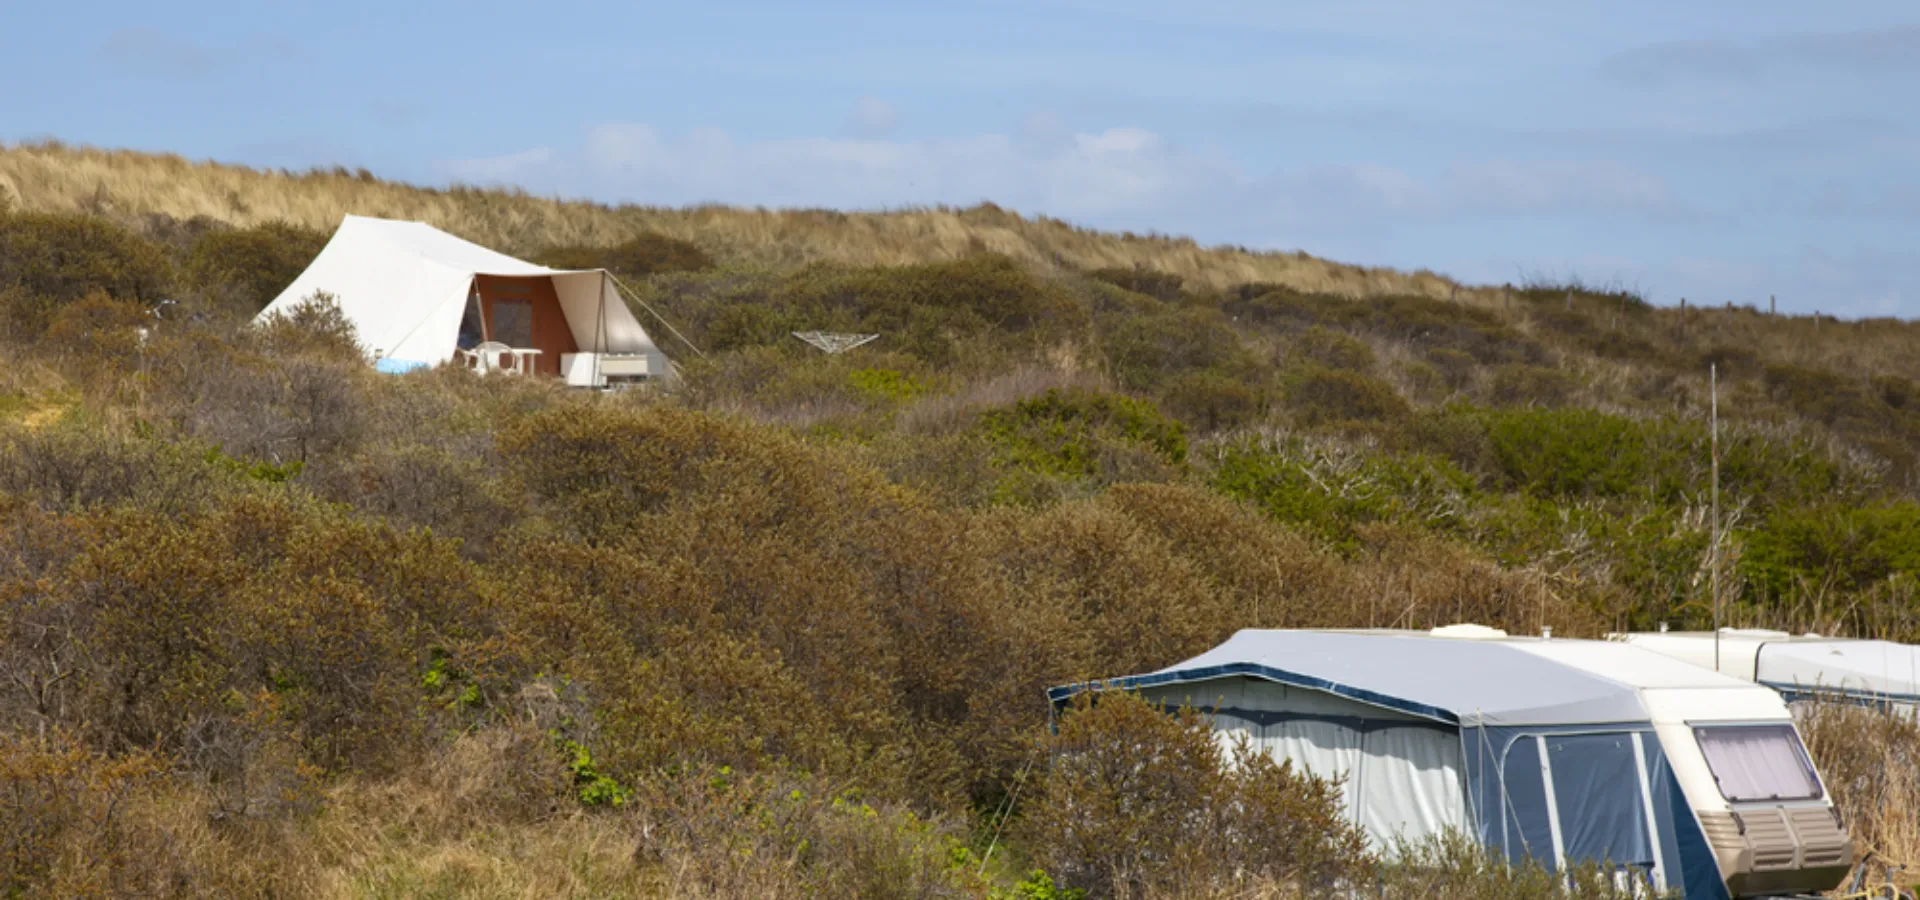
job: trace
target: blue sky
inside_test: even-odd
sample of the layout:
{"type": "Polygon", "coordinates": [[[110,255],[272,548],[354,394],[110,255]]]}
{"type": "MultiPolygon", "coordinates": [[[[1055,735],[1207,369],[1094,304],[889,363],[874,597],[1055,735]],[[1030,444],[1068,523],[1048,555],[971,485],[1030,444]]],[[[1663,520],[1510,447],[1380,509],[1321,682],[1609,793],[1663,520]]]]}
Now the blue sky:
{"type": "Polygon", "coordinates": [[[1909,2],[1418,2],[1256,3],[1243,0],[986,0],[965,4],[824,0],[812,3],[364,2],[70,2],[10,5],[0,69],[0,140],[42,137],[270,166],[351,165],[414,182],[514,183],[537,193],[670,205],[704,202],[859,209],[986,200],[1091,226],[1191,235],[1204,242],[1307,251],[1349,262],[1431,269],[1476,282],[1522,281],[1538,275],[1636,287],[1658,302],[1751,303],[1853,315],[1920,315],[1920,8],[1909,2]]]}

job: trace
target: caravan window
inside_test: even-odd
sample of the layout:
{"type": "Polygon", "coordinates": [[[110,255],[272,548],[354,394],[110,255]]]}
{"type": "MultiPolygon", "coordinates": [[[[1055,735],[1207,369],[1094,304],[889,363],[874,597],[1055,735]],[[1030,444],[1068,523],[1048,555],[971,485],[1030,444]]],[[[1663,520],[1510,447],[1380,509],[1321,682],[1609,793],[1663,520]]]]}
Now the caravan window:
{"type": "Polygon", "coordinates": [[[1723,795],[1729,802],[1820,799],[1822,792],[1815,771],[1797,733],[1790,724],[1771,725],[1709,726],[1694,728],[1696,739],[1723,795]]]}

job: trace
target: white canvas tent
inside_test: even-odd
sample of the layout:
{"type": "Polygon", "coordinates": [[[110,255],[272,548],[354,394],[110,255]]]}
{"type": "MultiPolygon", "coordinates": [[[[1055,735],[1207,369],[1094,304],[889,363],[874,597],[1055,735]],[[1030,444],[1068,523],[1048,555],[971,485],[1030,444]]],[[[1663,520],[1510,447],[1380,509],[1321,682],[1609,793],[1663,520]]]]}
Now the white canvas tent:
{"type": "Polygon", "coordinates": [[[332,294],[356,329],[361,343],[383,370],[395,371],[453,360],[466,332],[508,330],[507,303],[527,306],[512,317],[522,339],[504,342],[540,352],[534,356],[539,371],[567,375],[571,384],[603,383],[609,373],[652,380],[671,377],[670,363],[622,300],[611,277],[603,270],[556,270],[519,260],[450,235],[424,223],[348,215],[313,263],[260,314],[262,319],[288,309],[317,292],[332,294]]]}

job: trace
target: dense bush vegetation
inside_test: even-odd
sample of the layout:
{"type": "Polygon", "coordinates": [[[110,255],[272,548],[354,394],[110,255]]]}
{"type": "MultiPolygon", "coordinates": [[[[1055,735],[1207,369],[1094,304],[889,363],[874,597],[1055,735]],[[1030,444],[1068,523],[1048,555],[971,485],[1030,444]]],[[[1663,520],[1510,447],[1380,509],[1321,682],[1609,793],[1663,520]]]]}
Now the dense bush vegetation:
{"type": "Polygon", "coordinates": [[[197,237],[187,251],[184,266],[186,280],[194,287],[247,313],[260,310],[286,289],[324,247],[329,235],[283,222],[242,229],[213,229],[197,237]]]}
{"type": "Polygon", "coordinates": [[[646,232],[613,247],[569,246],[546,248],[533,255],[534,261],[558,269],[607,269],[619,275],[630,277],[640,277],[669,272],[695,272],[713,268],[715,264],[713,258],[696,244],[653,232],[646,232]]]}
{"type": "Polygon", "coordinates": [[[701,347],[673,391],[584,397],[539,379],[481,379],[451,368],[382,377],[365,367],[350,326],[324,295],[259,326],[245,320],[294,276],[324,237],[285,225],[153,234],[88,217],[0,213],[0,306],[9,365],[0,391],[0,799],[0,879],[11,894],[148,896],[540,892],[795,896],[1150,896],[1305,891],[1365,876],[1389,896],[1551,895],[1549,883],[1442,843],[1397,868],[1366,857],[1327,812],[1327,786],[1215,748],[1192,721],[1120,701],[1065,716],[1050,737],[1046,686],[1167,666],[1245,627],[1428,627],[1462,621],[1570,635],[1710,621],[1712,539],[1702,358],[1723,362],[1721,583],[1734,622],[1919,639],[1920,502],[1911,479],[1919,354],[1824,362],[1799,355],[1794,322],[1735,317],[1686,329],[1628,296],[1556,290],[1494,307],[1399,295],[1356,300],[1258,284],[1217,292],[1139,268],[1057,276],[990,253],[893,267],[736,265],[651,234],[617,248],[555,248],[547,262],[614,267],[701,347]],[[806,328],[879,333],[873,345],[828,357],[790,337],[806,328]]]}
{"type": "Polygon", "coordinates": [[[1068,715],[1049,749],[1056,757],[1037,789],[1024,824],[1038,860],[1069,883],[1084,886],[1096,897],[1195,897],[1241,893],[1263,884],[1289,883],[1314,896],[1355,882],[1368,858],[1362,833],[1341,814],[1336,785],[1301,775],[1244,742],[1224,751],[1204,718],[1190,710],[1168,712],[1122,694],[1089,707],[1083,694],[1078,708],[1068,715]]]}

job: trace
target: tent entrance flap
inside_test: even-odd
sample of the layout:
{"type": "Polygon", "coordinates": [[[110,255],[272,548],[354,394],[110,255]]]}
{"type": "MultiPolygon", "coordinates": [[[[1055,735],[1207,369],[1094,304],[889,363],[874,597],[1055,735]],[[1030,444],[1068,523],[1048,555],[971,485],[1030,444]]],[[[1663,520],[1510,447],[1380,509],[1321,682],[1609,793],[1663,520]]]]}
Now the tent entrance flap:
{"type": "Polygon", "coordinates": [[[515,277],[478,275],[474,279],[474,287],[479,296],[485,330],[490,339],[515,348],[529,348],[541,351],[533,362],[533,370],[544,374],[559,375],[562,355],[578,352],[572,328],[561,305],[550,276],[515,277]]]}

